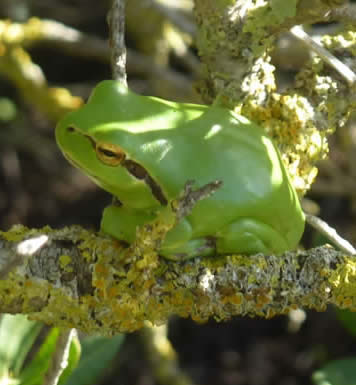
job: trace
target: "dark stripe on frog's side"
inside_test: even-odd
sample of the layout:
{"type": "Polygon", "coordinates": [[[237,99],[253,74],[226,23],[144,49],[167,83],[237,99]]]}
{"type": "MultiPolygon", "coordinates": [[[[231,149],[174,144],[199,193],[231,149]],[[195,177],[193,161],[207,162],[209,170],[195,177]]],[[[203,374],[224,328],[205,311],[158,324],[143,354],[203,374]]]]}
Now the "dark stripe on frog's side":
{"type": "Polygon", "coordinates": [[[167,199],[163,193],[161,188],[141,165],[129,159],[125,159],[121,164],[131,175],[140,180],[143,180],[149,187],[152,193],[155,198],[161,205],[165,206],[169,203],[167,199]]]}

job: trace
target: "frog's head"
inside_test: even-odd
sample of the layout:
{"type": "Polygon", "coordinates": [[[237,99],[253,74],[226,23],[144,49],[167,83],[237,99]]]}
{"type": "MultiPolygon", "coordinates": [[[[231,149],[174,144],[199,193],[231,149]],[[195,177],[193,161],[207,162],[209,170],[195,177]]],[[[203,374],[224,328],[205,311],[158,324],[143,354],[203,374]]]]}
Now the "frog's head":
{"type": "Polygon", "coordinates": [[[169,139],[160,139],[162,130],[168,131],[183,121],[189,120],[199,116],[205,109],[201,106],[178,104],[151,97],[144,97],[129,91],[127,87],[118,82],[110,81],[104,81],[97,86],[86,104],[79,109],[66,115],[58,124],[56,128],[56,136],[57,142],[65,157],[75,166],[83,171],[98,185],[118,198],[125,206],[141,209],[167,204],[168,198],[167,193],[160,184],[160,172],[162,153],[169,151],[170,146],[169,139]]]}

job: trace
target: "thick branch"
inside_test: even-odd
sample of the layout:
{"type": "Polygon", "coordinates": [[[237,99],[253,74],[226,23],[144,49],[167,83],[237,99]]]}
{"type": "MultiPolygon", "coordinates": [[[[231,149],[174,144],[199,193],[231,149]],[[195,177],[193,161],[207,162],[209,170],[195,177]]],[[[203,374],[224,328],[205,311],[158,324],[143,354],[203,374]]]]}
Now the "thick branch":
{"type": "Polygon", "coordinates": [[[354,258],[326,247],[293,253],[289,252],[281,256],[223,256],[191,260],[184,263],[175,263],[158,257],[154,251],[148,251],[136,244],[128,250],[124,260],[119,258],[123,248],[117,241],[85,231],[77,226],[56,231],[47,228],[40,230],[30,230],[18,225],[8,232],[0,234],[0,261],[5,256],[8,264],[10,255],[17,260],[22,259],[22,263],[0,282],[0,312],[28,314],[31,318],[59,326],[78,328],[90,333],[98,332],[109,335],[136,330],[142,327],[145,320],[161,325],[173,314],[192,318],[197,321],[205,321],[211,317],[222,321],[237,315],[244,315],[268,317],[285,313],[297,307],[305,307],[324,310],[329,303],[355,310],[356,266],[354,258]]]}
{"type": "MultiPolygon", "coordinates": [[[[294,2],[285,2],[283,9],[275,5],[284,3],[272,0],[261,2],[247,2],[243,0],[218,2],[211,0],[195,0],[195,11],[198,27],[197,47],[206,70],[205,79],[201,87],[201,92],[207,102],[226,105],[260,124],[275,141],[281,151],[283,160],[291,176],[293,184],[302,195],[310,188],[316,175],[315,163],[326,156],[328,149],[326,136],[344,124],[350,112],[354,107],[353,88],[330,67],[326,65],[317,57],[296,78],[295,85],[283,93],[277,92],[274,75],[274,68],[270,63],[270,55],[276,44],[276,40],[280,33],[298,24],[320,21],[330,16],[331,11],[344,5],[345,1],[301,0],[294,2]]],[[[343,40],[348,42],[353,38],[340,36],[339,42],[335,36],[333,51],[337,46],[341,57],[353,57],[350,47],[354,46],[352,41],[346,46],[342,46],[343,40]]],[[[348,76],[349,82],[353,84],[353,77],[348,76]]]]}
{"type": "Polygon", "coordinates": [[[200,55],[207,69],[207,90],[204,90],[206,98],[211,100],[219,94],[222,103],[232,105],[243,102],[246,98],[251,99],[258,105],[265,103],[267,95],[274,88],[273,69],[269,63],[270,53],[274,48],[276,40],[280,33],[288,30],[296,25],[314,23],[327,20],[338,15],[337,10],[345,14],[345,0],[336,1],[314,0],[300,0],[296,3],[290,2],[289,13],[283,13],[278,7],[274,7],[273,0],[265,1],[264,4],[257,2],[247,2],[243,0],[220,2],[212,0],[195,0],[195,13],[199,29],[197,43],[200,55]]]}

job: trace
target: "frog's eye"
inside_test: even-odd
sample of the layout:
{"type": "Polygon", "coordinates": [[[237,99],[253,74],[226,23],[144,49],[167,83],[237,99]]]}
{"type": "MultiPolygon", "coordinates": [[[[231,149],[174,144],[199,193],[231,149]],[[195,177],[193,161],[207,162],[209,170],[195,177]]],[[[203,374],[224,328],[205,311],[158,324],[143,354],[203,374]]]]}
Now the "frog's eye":
{"type": "Polygon", "coordinates": [[[106,165],[111,166],[117,166],[121,164],[125,159],[125,153],[120,147],[113,144],[107,143],[102,143],[98,142],[100,143],[96,143],[95,149],[97,156],[100,161],[106,165]]]}

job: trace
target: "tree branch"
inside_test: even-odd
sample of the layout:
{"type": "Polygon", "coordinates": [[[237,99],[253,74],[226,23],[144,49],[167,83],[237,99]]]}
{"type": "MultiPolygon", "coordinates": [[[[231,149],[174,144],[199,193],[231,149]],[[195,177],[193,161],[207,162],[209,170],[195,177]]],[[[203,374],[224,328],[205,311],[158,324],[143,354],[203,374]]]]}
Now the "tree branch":
{"type": "Polygon", "coordinates": [[[192,318],[197,321],[205,321],[212,317],[218,320],[226,320],[235,315],[259,316],[268,318],[278,314],[284,314],[297,306],[324,310],[328,304],[350,309],[356,308],[356,265],[353,257],[326,246],[306,251],[288,252],[280,256],[265,256],[260,254],[246,257],[239,255],[198,258],[182,263],[177,263],[158,257],[154,251],[148,252],[145,239],[133,245],[122,260],[123,247],[115,240],[85,231],[79,227],[72,227],[54,231],[50,229],[30,230],[19,225],[7,232],[0,234],[0,261],[7,254],[18,260],[20,253],[23,263],[0,282],[0,311],[8,313],[24,313],[37,320],[63,327],[75,327],[89,333],[112,335],[118,332],[128,332],[141,328],[146,320],[156,324],[163,324],[173,314],[192,318]],[[23,243],[40,238],[47,240],[38,248],[31,248],[31,255],[21,253],[23,243]]]}
{"type": "MultiPolygon", "coordinates": [[[[298,192],[302,195],[310,188],[317,174],[315,163],[326,156],[328,149],[327,136],[344,124],[354,107],[354,87],[347,84],[328,66],[324,65],[319,57],[315,58],[296,77],[295,85],[282,93],[277,90],[274,74],[274,68],[270,63],[270,55],[276,44],[276,40],[280,33],[302,23],[316,22],[324,19],[328,13],[336,7],[344,5],[344,1],[306,0],[287,3],[283,11],[274,5],[272,0],[263,3],[240,0],[233,2],[216,2],[212,0],[195,0],[195,12],[198,26],[197,45],[206,70],[204,81],[200,85],[200,90],[206,102],[225,105],[260,124],[275,141],[281,151],[283,161],[298,192]]],[[[352,58],[353,34],[345,34],[333,39],[333,50],[339,49],[340,56],[352,58]],[[349,45],[342,45],[345,39],[349,45]]],[[[353,82],[353,74],[349,79],[353,82]]]]}
{"type": "Polygon", "coordinates": [[[344,252],[352,255],[356,255],[356,251],[354,247],[346,240],[341,237],[341,236],[337,234],[336,230],[332,228],[325,222],[319,218],[315,216],[311,215],[306,215],[306,220],[308,224],[314,228],[323,235],[330,241],[334,243],[340,250],[344,252]]]}

